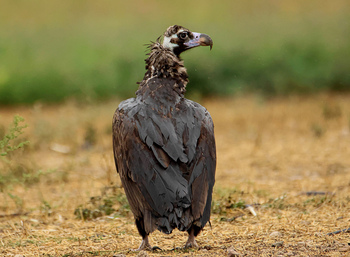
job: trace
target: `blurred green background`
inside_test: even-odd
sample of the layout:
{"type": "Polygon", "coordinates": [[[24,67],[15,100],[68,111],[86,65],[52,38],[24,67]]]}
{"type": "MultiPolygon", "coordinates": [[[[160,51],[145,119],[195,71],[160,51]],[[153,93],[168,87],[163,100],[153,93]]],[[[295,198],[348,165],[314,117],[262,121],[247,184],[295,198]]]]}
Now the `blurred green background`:
{"type": "Polygon", "coordinates": [[[1,1],[0,16],[0,104],[32,103],[36,101],[55,102],[75,98],[85,101],[106,99],[114,96],[125,97],[132,96],[138,87],[136,82],[142,80],[144,72],[145,45],[161,35],[168,26],[175,24],[182,25],[193,31],[209,34],[214,42],[213,50],[203,47],[187,52],[182,55],[190,77],[188,91],[189,95],[214,96],[251,92],[269,95],[303,94],[324,91],[350,91],[350,4],[348,0],[318,1],[314,0],[302,1],[298,0],[236,1],[231,0],[217,1],[186,1],[182,0],[172,1],[149,0],[145,1],[109,1],[105,0],[93,1],[76,0],[72,1],[53,0],[49,1],[23,0],[1,1]]]}

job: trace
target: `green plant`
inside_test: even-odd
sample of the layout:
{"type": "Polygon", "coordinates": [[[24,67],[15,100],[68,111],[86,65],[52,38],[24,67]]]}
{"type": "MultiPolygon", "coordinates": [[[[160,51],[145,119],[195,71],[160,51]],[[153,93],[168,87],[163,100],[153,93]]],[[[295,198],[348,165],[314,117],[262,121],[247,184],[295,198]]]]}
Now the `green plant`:
{"type": "Polygon", "coordinates": [[[245,200],[244,200],[240,198],[243,193],[236,190],[236,189],[219,188],[214,191],[214,200],[213,198],[211,209],[212,213],[219,214],[226,214],[228,209],[244,209],[245,207],[245,200]]]}
{"type": "Polygon", "coordinates": [[[323,107],[323,115],[324,119],[328,120],[333,119],[340,118],[342,116],[342,112],[340,106],[336,105],[329,105],[325,104],[323,107]]]}
{"type": "Polygon", "coordinates": [[[317,123],[313,124],[312,123],[311,129],[315,137],[319,138],[323,136],[326,131],[324,127],[319,124],[315,124],[317,123]]]}
{"type": "Polygon", "coordinates": [[[95,145],[97,141],[97,135],[96,130],[93,125],[89,123],[90,124],[87,124],[85,129],[84,144],[84,148],[88,149],[95,145]]]}
{"type": "MultiPolygon", "coordinates": [[[[28,125],[24,123],[24,118],[18,115],[15,115],[12,123],[9,128],[7,133],[4,129],[2,133],[3,135],[0,141],[0,158],[3,162],[2,168],[0,174],[0,189],[2,192],[5,188],[13,186],[15,184],[22,184],[29,185],[37,183],[43,175],[52,174],[54,170],[49,170],[45,171],[38,169],[32,162],[28,161],[25,157],[17,158],[20,153],[19,150],[23,148],[30,143],[28,140],[25,140],[20,137],[24,132],[24,130],[28,125]]],[[[9,195],[13,200],[16,199],[9,195]]]]}
{"type": "Polygon", "coordinates": [[[47,215],[48,216],[50,216],[52,212],[52,208],[48,201],[44,200],[42,200],[41,209],[41,211],[47,215]]]}
{"type": "MultiPolygon", "coordinates": [[[[22,165],[18,163],[12,164],[8,155],[12,154],[25,146],[29,144],[29,141],[19,140],[18,137],[23,133],[23,129],[27,127],[27,123],[23,125],[24,120],[21,116],[15,115],[13,121],[7,133],[3,129],[2,135],[3,133],[2,139],[0,139],[0,158],[3,162],[3,168],[8,168],[6,173],[6,169],[3,169],[0,175],[0,187],[1,191],[5,186],[11,185],[16,179],[15,177],[18,171],[22,174],[23,169],[22,165]]],[[[10,194],[9,196],[13,199],[15,198],[12,198],[10,194]]]]}
{"type": "Polygon", "coordinates": [[[27,127],[28,126],[27,124],[21,125],[22,122],[24,122],[24,118],[18,115],[15,115],[13,121],[12,125],[9,129],[9,132],[4,134],[3,138],[0,141],[0,156],[5,156],[12,152],[24,147],[24,146],[29,144],[29,141],[19,141],[19,143],[16,139],[22,134],[23,134],[23,129],[27,127]]]}
{"type": "Polygon", "coordinates": [[[22,209],[23,207],[23,199],[13,194],[9,193],[8,192],[8,196],[13,200],[15,204],[18,209],[22,209]]]}
{"type": "Polygon", "coordinates": [[[75,209],[74,213],[77,218],[85,220],[94,219],[102,216],[114,214],[116,216],[127,216],[130,212],[130,208],[126,197],[124,193],[122,188],[115,186],[109,187],[104,189],[101,196],[97,196],[91,197],[89,201],[85,205],[81,204],[75,209]]]}
{"type": "Polygon", "coordinates": [[[317,196],[310,198],[306,199],[303,203],[303,206],[306,207],[310,205],[316,208],[320,207],[323,203],[331,203],[333,199],[333,196],[331,195],[323,195],[321,196],[317,196]]]}
{"type": "Polygon", "coordinates": [[[285,194],[282,196],[278,197],[274,199],[269,199],[269,201],[265,204],[263,206],[274,209],[278,209],[282,210],[288,208],[286,207],[290,207],[290,205],[286,203],[286,201],[287,195],[285,194]]]}

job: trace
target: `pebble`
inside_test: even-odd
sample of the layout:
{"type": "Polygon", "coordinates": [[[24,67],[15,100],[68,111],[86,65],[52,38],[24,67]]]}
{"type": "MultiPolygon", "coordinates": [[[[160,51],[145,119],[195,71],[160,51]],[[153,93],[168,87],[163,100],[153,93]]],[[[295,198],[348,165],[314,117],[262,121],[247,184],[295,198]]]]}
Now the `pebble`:
{"type": "Polygon", "coordinates": [[[148,257],[149,256],[147,252],[145,251],[140,251],[138,255],[136,256],[139,257],[148,257]]]}
{"type": "Polygon", "coordinates": [[[273,232],[268,236],[273,237],[282,237],[282,233],[278,232],[279,231],[275,231],[273,232]]]}
{"type": "Polygon", "coordinates": [[[339,252],[345,252],[350,251],[350,247],[346,246],[346,247],[339,248],[339,252]]]}
{"type": "Polygon", "coordinates": [[[284,242],[283,241],[279,241],[274,243],[270,246],[275,247],[282,247],[284,242]]]}
{"type": "Polygon", "coordinates": [[[241,255],[239,253],[235,251],[234,247],[231,247],[227,249],[227,256],[230,257],[237,257],[241,255]]]}

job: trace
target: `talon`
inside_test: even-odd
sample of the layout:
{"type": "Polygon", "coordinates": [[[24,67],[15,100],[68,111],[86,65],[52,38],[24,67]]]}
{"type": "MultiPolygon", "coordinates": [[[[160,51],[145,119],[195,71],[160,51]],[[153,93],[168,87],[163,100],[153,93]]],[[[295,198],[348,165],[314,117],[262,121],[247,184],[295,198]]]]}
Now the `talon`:
{"type": "Polygon", "coordinates": [[[153,251],[162,251],[162,249],[160,247],[156,246],[155,246],[150,249],[153,251]]]}
{"type": "Polygon", "coordinates": [[[182,248],[180,247],[176,247],[172,249],[171,250],[171,251],[175,251],[182,250],[182,248]]]}
{"type": "Polygon", "coordinates": [[[199,248],[198,244],[194,241],[195,242],[188,242],[185,244],[185,248],[199,248]]]}
{"type": "Polygon", "coordinates": [[[150,245],[148,240],[148,236],[146,236],[142,241],[138,249],[133,249],[130,251],[137,252],[135,251],[140,251],[144,250],[149,251],[153,250],[152,246],[150,245]]]}

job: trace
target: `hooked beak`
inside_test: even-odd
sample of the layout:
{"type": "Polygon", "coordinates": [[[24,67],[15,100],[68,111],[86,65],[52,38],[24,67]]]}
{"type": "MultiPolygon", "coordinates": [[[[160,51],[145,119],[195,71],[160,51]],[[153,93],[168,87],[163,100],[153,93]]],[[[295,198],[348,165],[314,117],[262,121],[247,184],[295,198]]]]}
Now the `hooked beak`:
{"type": "Polygon", "coordinates": [[[192,33],[194,37],[189,41],[184,43],[185,47],[186,45],[186,50],[192,48],[199,46],[210,46],[210,50],[212,49],[213,43],[212,39],[208,36],[208,35],[195,32],[192,33]]]}

